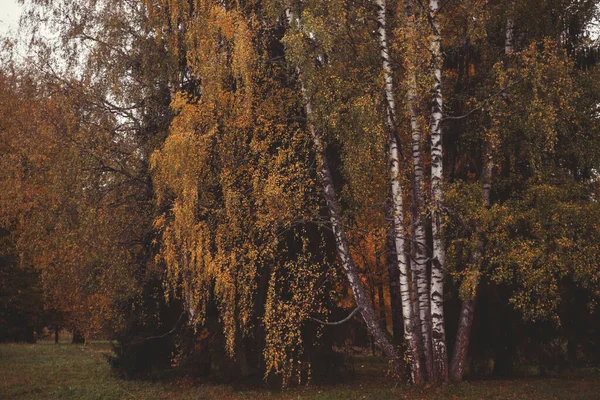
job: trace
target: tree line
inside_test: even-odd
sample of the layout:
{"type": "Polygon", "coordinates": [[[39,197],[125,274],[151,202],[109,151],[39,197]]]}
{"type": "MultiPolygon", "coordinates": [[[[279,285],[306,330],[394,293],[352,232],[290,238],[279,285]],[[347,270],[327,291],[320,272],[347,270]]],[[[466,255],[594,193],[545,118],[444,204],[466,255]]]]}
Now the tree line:
{"type": "MultiPolygon", "coordinates": [[[[491,358],[496,371],[509,371],[517,358],[547,366],[549,358],[597,364],[600,347],[587,337],[598,331],[600,209],[597,202],[600,153],[597,44],[591,31],[598,15],[596,1],[552,0],[427,0],[300,0],[58,0],[25,2],[20,41],[5,39],[0,73],[1,199],[3,274],[23,283],[33,276],[37,305],[60,315],[60,323],[87,335],[105,335],[119,340],[113,364],[131,375],[155,366],[188,365],[208,373],[212,369],[279,379],[283,384],[310,379],[344,341],[356,342],[363,331],[388,359],[394,378],[420,385],[459,382],[491,358]]],[[[20,294],[6,291],[2,318],[28,314],[15,305],[20,294]]]]}

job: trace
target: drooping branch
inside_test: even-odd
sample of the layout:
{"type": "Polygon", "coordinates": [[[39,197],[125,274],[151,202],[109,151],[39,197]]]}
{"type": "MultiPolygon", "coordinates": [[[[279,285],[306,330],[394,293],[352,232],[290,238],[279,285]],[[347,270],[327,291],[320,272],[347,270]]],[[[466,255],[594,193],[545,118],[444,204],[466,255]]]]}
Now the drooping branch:
{"type": "Polygon", "coordinates": [[[310,316],[310,320],[311,320],[320,324],[324,325],[333,326],[340,325],[352,319],[357,313],[361,311],[361,307],[356,307],[348,316],[343,319],[339,321],[331,322],[326,322],[316,318],[310,316]]]}
{"type": "Polygon", "coordinates": [[[138,339],[137,340],[132,342],[132,344],[138,344],[144,341],[150,340],[159,339],[166,337],[174,333],[181,322],[183,318],[186,314],[185,310],[184,312],[182,312],[179,318],[171,330],[161,335],[152,336],[138,339]]]}

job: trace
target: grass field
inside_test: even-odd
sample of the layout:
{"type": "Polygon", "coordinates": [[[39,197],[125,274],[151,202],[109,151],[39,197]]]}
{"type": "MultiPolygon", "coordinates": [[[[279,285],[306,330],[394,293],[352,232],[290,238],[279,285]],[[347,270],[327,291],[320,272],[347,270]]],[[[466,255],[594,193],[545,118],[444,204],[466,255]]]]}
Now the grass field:
{"type": "Polygon", "coordinates": [[[600,373],[549,379],[536,379],[479,381],[434,389],[421,389],[396,387],[382,376],[381,369],[374,363],[355,363],[357,377],[349,383],[326,386],[297,387],[282,391],[259,388],[237,387],[183,379],[164,382],[129,381],[121,380],[113,376],[103,354],[111,350],[107,343],[94,343],[83,345],[59,344],[41,342],[35,345],[19,344],[0,344],[0,398],[5,399],[217,399],[428,399],[600,399],[600,373]]]}

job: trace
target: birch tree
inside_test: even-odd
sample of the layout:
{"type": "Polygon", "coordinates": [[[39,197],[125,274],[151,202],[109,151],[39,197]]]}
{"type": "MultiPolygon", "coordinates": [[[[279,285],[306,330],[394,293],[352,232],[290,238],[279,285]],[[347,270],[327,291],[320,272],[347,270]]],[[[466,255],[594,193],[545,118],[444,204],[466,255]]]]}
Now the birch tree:
{"type": "MultiPolygon", "coordinates": [[[[409,278],[409,270],[410,260],[406,251],[404,219],[403,194],[400,175],[400,154],[396,123],[396,105],[393,78],[390,60],[390,49],[388,45],[386,26],[386,0],[380,0],[376,3],[378,7],[378,37],[381,50],[381,55],[385,86],[386,112],[386,122],[389,139],[389,159],[395,252],[400,273],[400,289],[402,304],[405,340],[408,344],[408,362],[411,369],[412,379],[415,384],[422,384],[421,350],[418,338],[419,332],[419,320],[414,313],[413,303],[411,299],[411,282],[409,278]]],[[[417,150],[413,146],[413,154],[416,150],[417,164],[415,168],[415,176],[420,171],[422,176],[422,161],[420,157],[420,132],[416,129],[417,150]]],[[[418,273],[419,280],[423,280],[425,273],[425,263],[421,263],[413,273],[418,273]]],[[[417,246],[424,245],[424,229],[419,229],[421,242],[416,238],[417,246]]],[[[422,257],[418,256],[416,262],[422,261],[422,257]]],[[[416,254],[423,255],[422,248],[416,254]]],[[[411,119],[411,123],[416,124],[416,119],[411,119]]],[[[418,228],[423,228],[421,223],[418,228]]],[[[415,140],[415,132],[412,139],[415,140]]]]}
{"type": "Polygon", "coordinates": [[[433,367],[431,311],[430,291],[427,264],[429,256],[425,226],[424,159],[422,149],[422,134],[418,87],[419,75],[419,65],[417,60],[420,56],[419,46],[422,41],[418,27],[418,13],[414,10],[412,1],[408,0],[404,2],[406,23],[404,37],[407,43],[404,48],[404,60],[406,71],[406,106],[410,122],[410,127],[412,146],[412,171],[411,175],[412,193],[410,206],[412,231],[410,240],[411,254],[411,271],[412,279],[415,319],[419,331],[426,371],[428,377],[432,376],[433,367]]]}
{"type": "Polygon", "coordinates": [[[179,46],[195,87],[180,87],[172,105],[178,112],[164,146],[152,156],[154,180],[159,202],[166,212],[155,221],[162,234],[161,260],[165,262],[170,297],[180,297],[185,304],[190,325],[195,328],[221,326],[227,356],[234,359],[241,375],[247,375],[253,366],[248,364],[246,343],[264,328],[264,343],[260,346],[266,367],[264,373],[281,375],[285,384],[306,367],[300,358],[303,345],[301,328],[313,313],[324,313],[319,305],[327,286],[317,286],[318,281],[330,279],[322,274],[325,256],[310,254],[307,249],[310,239],[294,221],[309,219],[313,200],[313,178],[304,167],[304,160],[308,159],[308,138],[298,126],[281,122],[295,117],[295,100],[277,76],[282,74],[279,65],[272,63],[271,26],[251,9],[239,9],[236,3],[223,4],[218,1],[202,1],[192,4],[181,4],[153,10],[163,18],[165,26],[179,25],[186,28],[183,42],[179,46]],[[265,34],[265,43],[256,39],[265,34]],[[303,250],[291,251],[293,245],[303,250]],[[209,316],[210,307],[217,308],[209,316]]]}
{"type": "Polygon", "coordinates": [[[431,272],[431,287],[430,291],[431,301],[432,339],[434,370],[434,380],[447,381],[447,356],[443,305],[444,301],[444,282],[445,250],[442,237],[443,174],[442,114],[443,110],[442,79],[442,67],[441,36],[439,18],[439,11],[440,5],[438,0],[430,0],[429,9],[432,32],[430,46],[432,61],[433,86],[432,91],[432,110],[430,127],[431,147],[431,189],[433,250],[431,272]]]}
{"type": "MultiPolygon", "coordinates": [[[[450,379],[454,382],[460,382],[464,373],[470,339],[479,283],[479,278],[477,277],[467,298],[463,300],[461,307],[459,320],[451,366],[450,371],[450,379]]],[[[482,208],[487,211],[491,204],[491,196],[494,161],[494,152],[498,145],[498,117],[492,117],[493,126],[488,134],[485,150],[483,164],[483,169],[481,178],[482,192],[482,208]]],[[[506,20],[505,45],[504,44],[505,60],[504,62],[505,68],[508,64],[508,58],[514,51],[514,18],[510,13],[506,20]]],[[[485,250],[485,244],[482,231],[479,229],[475,232],[478,237],[475,247],[473,250],[471,263],[476,270],[480,272],[485,250]]]]}
{"type": "MultiPolygon", "coordinates": [[[[366,293],[353,258],[344,226],[330,167],[321,133],[315,125],[312,102],[310,98],[310,93],[305,85],[305,79],[301,66],[297,63],[296,68],[301,93],[307,118],[307,127],[312,138],[317,160],[317,170],[323,196],[325,200],[337,248],[337,253],[345,275],[361,315],[374,339],[389,359],[394,363],[398,363],[399,355],[388,333],[383,330],[375,311],[366,293]]],[[[296,12],[294,7],[290,2],[286,2],[285,12],[288,25],[301,34],[310,37],[311,33],[304,30],[300,16],[301,12],[296,12]]]]}

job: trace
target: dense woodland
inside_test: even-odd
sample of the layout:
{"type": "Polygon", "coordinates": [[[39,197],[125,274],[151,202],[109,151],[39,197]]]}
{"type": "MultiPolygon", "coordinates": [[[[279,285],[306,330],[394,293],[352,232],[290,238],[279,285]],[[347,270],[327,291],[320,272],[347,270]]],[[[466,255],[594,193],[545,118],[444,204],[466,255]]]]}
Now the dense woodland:
{"type": "Polygon", "coordinates": [[[344,369],[344,354],[362,347],[388,359],[390,380],[419,385],[461,381],[465,376],[508,375],[531,365],[540,371],[600,365],[600,335],[600,71],[597,39],[598,1],[586,0],[25,0],[18,40],[4,40],[0,60],[0,340],[31,342],[42,328],[72,330],[76,339],[105,338],[116,341],[112,366],[125,377],[148,377],[170,370],[235,379],[255,377],[284,386],[334,377],[344,369]]]}

